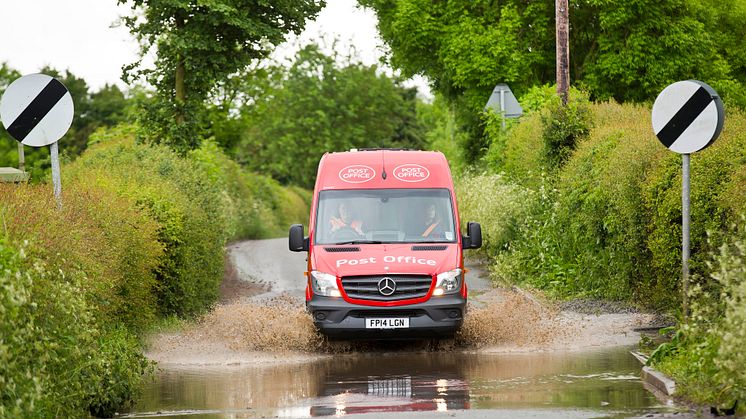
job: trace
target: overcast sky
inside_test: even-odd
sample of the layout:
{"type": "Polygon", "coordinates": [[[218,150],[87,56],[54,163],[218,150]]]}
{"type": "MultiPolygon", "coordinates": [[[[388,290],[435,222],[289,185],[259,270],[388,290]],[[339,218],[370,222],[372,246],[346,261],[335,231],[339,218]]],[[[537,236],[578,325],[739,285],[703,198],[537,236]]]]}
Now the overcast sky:
{"type": "MultiPolygon", "coordinates": [[[[119,16],[130,14],[127,6],[117,6],[117,0],[2,0],[0,30],[0,61],[25,74],[37,72],[42,66],[49,65],[60,70],[68,69],[77,76],[85,79],[91,88],[98,89],[106,83],[115,83],[124,87],[120,79],[122,66],[133,62],[137,59],[138,46],[124,25],[119,23],[119,16]]],[[[377,37],[375,13],[356,7],[355,0],[327,0],[327,5],[315,22],[309,22],[306,30],[300,37],[301,43],[320,38],[332,39],[335,35],[342,41],[345,52],[348,45],[353,45],[362,61],[367,64],[376,64],[383,53],[381,40],[377,37]]],[[[297,40],[291,40],[290,44],[282,46],[276,55],[283,56],[292,55],[292,45],[298,45],[297,40]]],[[[418,79],[406,84],[417,86],[423,94],[429,95],[425,80],[418,79]]]]}

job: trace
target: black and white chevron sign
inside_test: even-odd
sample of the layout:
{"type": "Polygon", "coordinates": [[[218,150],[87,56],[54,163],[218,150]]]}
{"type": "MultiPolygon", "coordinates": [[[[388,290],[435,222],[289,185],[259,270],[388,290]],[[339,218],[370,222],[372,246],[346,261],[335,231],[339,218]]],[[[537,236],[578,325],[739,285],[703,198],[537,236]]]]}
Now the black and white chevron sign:
{"type": "Polygon", "coordinates": [[[66,87],[59,81],[47,75],[41,74],[31,74],[18,79],[9,85],[0,102],[0,118],[7,131],[11,136],[25,145],[36,147],[46,146],[56,142],[67,132],[72,123],[74,111],[72,98],[66,87]]]}
{"type": "Polygon", "coordinates": [[[722,129],[724,121],[724,110],[721,98],[714,89],[705,83],[693,80],[675,82],[667,87],[657,96],[652,109],[652,123],[654,132],[662,144],[671,150],[680,154],[689,154],[703,149],[712,144],[719,135],[722,129]]]}

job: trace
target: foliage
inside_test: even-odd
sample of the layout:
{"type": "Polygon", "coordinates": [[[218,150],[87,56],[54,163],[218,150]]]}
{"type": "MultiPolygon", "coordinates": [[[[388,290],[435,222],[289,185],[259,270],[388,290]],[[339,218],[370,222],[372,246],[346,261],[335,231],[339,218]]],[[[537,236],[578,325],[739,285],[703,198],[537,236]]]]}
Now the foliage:
{"type": "Polygon", "coordinates": [[[439,151],[445,155],[451,169],[455,173],[461,173],[464,169],[465,164],[462,149],[459,145],[465,141],[465,134],[457,128],[455,113],[440,95],[436,95],[433,103],[418,102],[416,107],[417,111],[417,117],[420,125],[425,132],[424,137],[427,149],[439,151]]]}
{"type": "Polygon", "coordinates": [[[422,129],[416,117],[416,90],[401,87],[398,81],[378,72],[377,66],[367,66],[350,58],[345,61],[337,55],[327,56],[315,45],[308,45],[300,50],[289,68],[277,66],[268,71],[272,76],[265,91],[254,99],[254,104],[242,108],[246,130],[235,152],[237,158],[251,170],[271,176],[282,183],[289,183],[309,188],[313,186],[319,159],[325,152],[374,147],[420,148],[424,145],[422,129]]]}
{"type": "Polygon", "coordinates": [[[229,238],[259,237],[286,232],[287,225],[307,218],[310,195],[307,191],[279,187],[276,181],[244,172],[211,141],[182,158],[166,147],[134,144],[134,127],[126,125],[100,131],[92,137],[92,146],[73,164],[66,166],[62,209],[57,208],[49,185],[0,185],[0,313],[0,417],[82,417],[88,411],[97,416],[109,416],[130,402],[151,365],[142,356],[137,334],[158,322],[157,314],[191,316],[205,311],[215,300],[223,271],[224,245],[229,238]]]}
{"type": "Polygon", "coordinates": [[[111,192],[145,213],[150,222],[156,225],[157,243],[164,249],[154,269],[156,281],[155,289],[158,313],[162,315],[175,314],[184,317],[190,317],[204,312],[217,300],[218,288],[223,272],[223,246],[229,239],[266,237],[284,233],[288,225],[294,222],[302,222],[307,215],[308,202],[296,192],[284,189],[272,180],[248,174],[226,156],[213,142],[207,142],[200,148],[183,157],[163,145],[136,144],[134,140],[136,127],[126,125],[100,131],[92,137],[92,144],[88,151],[65,169],[65,183],[91,185],[111,192]]]}
{"type": "Polygon", "coordinates": [[[49,185],[0,185],[0,218],[5,231],[14,241],[29,240],[35,242],[34,255],[67,272],[79,274],[80,285],[86,290],[86,303],[94,308],[97,321],[104,323],[121,322],[134,331],[141,330],[155,319],[156,303],[154,296],[155,278],[153,272],[163,251],[156,241],[157,225],[135,209],[133,202],[90,184],[75,184],[65,183],[64,206],[58,211],[49,185]]]}
{"type": "Polygon", "coordinates": [[[140,342],[132,333],[122,326],[116,325],[98,337],[96,357],[92,359],[85,378],[91,381],[96,391],[91,393],[85,399],[88,405],[89,412],[96,417],[114,417],[116,412],[132,403],[140,390],[140,386],[145,377],[154,371],[156,365],[145,358],[141,352],[140,342]]]}
{"type": "Polygon", "coordinates": [[[165,146],[150,146],[134,143],[134,127],[124,126],[97,134],[92,140],[97,143],[91,146],[88,152],[67,168],[67,177],[74,182],[84,179],[95,183],[133,201],[149,215],[158,225],[158,240],[165,250],[156,269],[158,305],[161,314],[174,313],[183,316],[191,316],[204,312],[217,298],[218,288],[223,270],[223,245],[228,236],[226,214],[221,209],[223,204],[221,190],[209,182],[197,166],[189,160],[182,158],[165,146]]]}
{"type": "MultiPolygon", "coordinates": [[[[738,173],[742,172],[746,162],[746,121],[740,112],[732,112],[728,117],[724,131],[714,145],[693,155],[691,159],[691,270],[706,278],[706,261],[710,252],[720,246],[722,240],[721,233],[743,213],[743,202],[746,197],[746,189],[738,188],[738,173]],[[714,235],[708,240],[708,231],[714,235]]],[[[647,211],[646,236],[646,246],[651,253],[651,267],[652,275],[645,287],[659,290],[655,294],[667,301],[666,293],[676,293],[680,268],[681,224],[681,158],[675,154],[666,152],[642,186],[642,194],[647,211]]]]}
{"type": "Polygon", "coordinates": [[[266,57],[272,47],[284,42],[286,33],[300,34],[307,19],[315,16],[326,3],[322,0],[284,0],[271,2],[252,0],[217,0],[198,2],[183,0],[117,0],[121,4],[130,4],[134,13],[123,20],[141,44],[141,59],[155,46],[155,69],[142,68],[139,61],[126,67],[124,71],[126,79],[143,77],[158,90],[154,100],[150,101],[141,116],[143,128],[141,135],[155,143],[165,142],[183,153],[198,146],[204,123],[204,101],[217,82],[243,69],[254,60],[266,57]]]}
{"type": "Polygon", "coordinates": [[[0,342],[0,417],[82,417],[89,409],[101,413],[99,406],[114,404],[131,395],[131,391],[139,385],[146,368],[146,361],[132,346],[134,342],[129,332],[121,331],[119,341],[127,339],[131,346],[125,351],[111,351],[104,342],[117,342],[104,339],[94,318],[94,311],[87,305],[83,290],[78,281],[80,274],[70,276],[60,268],[33,257],[24,243],[17,248],[9,244],[4,233],[0,233],[0,342]],[[115,388],[101,379],[115,376],[113,371],[126,372],[117,376],[118,384],[115,388]]]}
{"type": "Polygon", "coordinates": [[[521,117],[520,122],[511,126],[507,132],[503,132],[500,126],[501,120],[487,120],[487,133],[490,144],[489,148],[483,159],[484,164],[492,171],[505,173],[507,178],[522,185],[537,188],[541,181],[542,173],[546,171],[546,160],[544,156],[543,140],[536,135],[543,131],[542,121],[543,117],[542,112],[536,111],[521,117]]]}
{"type": "Polygon", "coordinates": [[[746,219],[741,219],[739,227],[732,232],[733,236],[712,253],[709,261],[710,281],[702,280],[690,292],[691,314],[676,333],[677,339],[661,345],[649,362],[674,377],[677,382],[677,393],[698,402],[730,407],[737,400],[743,400],[746,395],[746,374],[743,369],[746,340],[743,325],[746,320],[746,219]]]}
{"type": "MultiPolygon", "coordinates": [[[[372,9],[378,17],[378,31],[390,50],[390,63],[407,77],[417,74],[427,76],[436,91],[458,107],[459,120],[470,137],[464,151],[468,161],[473,162],[483,155],[486,148],[482,122],[479,117],[495,83],[508,83],[519,98],[533,87],[555,82],[555,6],[550,2],[463,0],[435,3],[422,0],[358,0],[359,4],[372,9]]],[[[746,29],[741,23],[746,15],[746,5],[735,0],[725,2],[685,0],[619,2],[611,0],[585,0],[570,3],[570,45],[571,57],[570,78],[589,91],[592,99],[613,99],[623,102],[651,101],[666,85],[678,80],[695,78],[706,81],[715,87],[730,105],[746,106],[746,47],[738,41],[744,37],[746,29]]]]}
{"type": "Polygon", "coordinates": [[[693,79],[706,80],[725,94],[743,95],[744,87],[735,81],[735,77],[743,81],[745,67],[742,62],[729,62],[730,56],[743,54],[743,46],[730,49],[722,42],[738,33],[743,34],[743,27],[729,27],[730,32],[724,31],[715,16],[730,15],[745,17],[745,9],[735,1],[719,3],[687,0],[647,1],[621,3],[609,0],[589,0],[588,7],[596,10],[590,23],[596,24],[595,48],[589,51],[581,51],[583,68],[579,77],[597,99],[613,98],[620,101],[644,101],[652,99],[668,84],[683,79],[693,79]]]}
{"type": "Polygon", "coordinates": [[[493,258],[501,252],[509,250],[510,243],[515,240],[520,226],[529,213],[531,203],[535,200],[533,191],[522,187],[506,180],[503,175],[497,174],[467,172],[456,178],[456,190],[458,199],[461,225],[465,226],[468,221],[478,221],[482,226],[484,245],[478,252],[482,256],[493,258]]]}
{"type": "MultiPolygon", "coordinates": [[[[564,296],[587,296],[634,300],[640,303],[657,307],[676,308],[679,303],[681,200],[680,157],[667,151],[654,137],[650,129],[649,110],[642,107],[607,103],[590,106],[593,123],[587,138],[581,140],[563,166],[547,172],[537,128],[543,111],[532,112],[506,134],[501,168],[507,171],[506,181],[515,182],[534,191],[526,217],[519,221],[513,240],[495,255],[494,274],[503,280],[525,282],[564,296]]],[[[746,160],[743,131],[746,120],[735,111],[729,117],[728,124],[721,137],[713,146],[693,156],[692,173],[692,271],[704,277],[707,271],[705,261],[712,247],[707,241],[705,231],[716,232],[710,240],[717,247],[722,239],[719,234],[743,211],[744,194],[742,172],[746,160]]],[[[489,203],[490,198],[486,196],[482,200],[489,203]]]]}
{"type": "Polygon", "coordinates": [[[588,103],[582,99],[571,98],[565,106],[557,98],[550,103],[548,114],[543,116],[542,121],[543,128],[542,135],[544,146],[543,154],[548,167],[555,169],[563,165],[575,149],[577,142],[588,135],[592,123],[588,103]]]}
{"type": "Polygon", "coordinates": [[[278,182],[269,177],[247,172],[221,150],[214,141],[205,141],[199,149],[190,152],[189,157],[203,170],[207,179],[217,187],[224,191],[226,218],[228,219],[227,236],[229,240],[252,238],[274,237],[286,234],[288,225],[304,222],[308,216],[311,197],[310,192],[296,187],[281,187],[278,182]]]}

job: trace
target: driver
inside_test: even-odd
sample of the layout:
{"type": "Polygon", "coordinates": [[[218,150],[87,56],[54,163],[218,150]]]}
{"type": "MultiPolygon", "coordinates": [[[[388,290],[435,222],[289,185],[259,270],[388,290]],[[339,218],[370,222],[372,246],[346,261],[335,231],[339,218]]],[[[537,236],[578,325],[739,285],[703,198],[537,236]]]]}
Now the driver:
{"type": "Polygon", "coordinates": [[[362,228],[362,222],[353,218],[351,210],[346,202],[341,202],[338,207],[338,216],[332,216],[330,220],[331,232],[333,233],[342,229],[347,228],[351,229],[360,235],[364,235],[362,228]]]}
{"type": "Polygon", "coordinates": [[[425,208],[423,230],[421,237],[426,238],[442,238],[444,231],[443,223],[435,204],[430,204],[425,208]]]}

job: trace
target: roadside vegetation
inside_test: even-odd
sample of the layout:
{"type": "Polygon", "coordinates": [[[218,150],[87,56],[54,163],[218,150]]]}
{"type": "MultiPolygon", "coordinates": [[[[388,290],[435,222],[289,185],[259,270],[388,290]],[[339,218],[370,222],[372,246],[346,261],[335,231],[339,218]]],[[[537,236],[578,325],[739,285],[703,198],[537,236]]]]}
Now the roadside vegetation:
{"type": "Polygon", "coordinates": [[[709,270],[708,277],[697,278],[697,285],[690,290],[691,313],[687,321],[675,333],[671,341],[660,346],[651,355],[651,363],[675,379],[679,395],[698,402],[717,406],[724,409],[731,409],[746,398],[746,372],[743,367],[746,363],[746,332],[743,327],[746,322],[746,220],[742,219],[738,226],[729,232],[729,236],[719,248],[713,250],[708,264],[709,270]]]}
{"type": "MultiPolygon", "coordinates": [[[[575,91],[566,112],[559,113],[551,94],[545,104],[528,113],[507,131],[489,130],[491,147],[476,167],[461,174],[457,185],[462,220],[478,220],[484,224],[485,247],[480,252],[488,258],[493,278],[503,284],[515,283],[543,291],[557,298],[596,298],[630,302],[640,307],[674,314],[680,321],[672,342],[661,347],[651,362],[680,381],[680,395],[699,402],[730,407],[736,399],[743,399],[746,383],[739,367],[741,349],[746,343],[741,321],[745,304],[739,290],[744,282],[743,248],[746,207],[746,116],[731,107],[724,132],[714,145],[692,156],[691,309],[689,316],[683,313],[680,252],[681,242],[681,157],[662,148],[651,131],[649,106],[591,102],[575,91]]],[[[526,98],[533,100],[542,94],[538,88],[526,98]]]]}
{"type": "Polygon", "coordinates": [[[164,317],[192,318],[209,310],[216,301],[223,273],[224,245],[231,239],[274,237],[285,231],[288,224],[306,221],[308,210],[307,192],[281,186],[274,180],[244,171],[211,141],[183,157],[165,146],[138,144],[134,141],[134,126],[124,125],[93,134],[88,150],[64,170],[63,206],[58,211],[49,185],[0,185],[0,216],[4,228],[0,232],[0,308],[3,347],[0,353],[0,382],[3,388],[0,406],[0,417],[77,417],[87,410],[98,416],[110,416],[129,402],[151,366],[142,355],[139,337],[164,317]]]}

